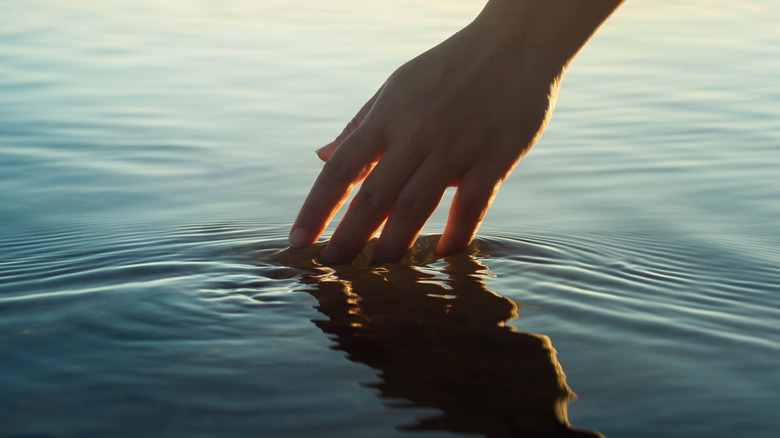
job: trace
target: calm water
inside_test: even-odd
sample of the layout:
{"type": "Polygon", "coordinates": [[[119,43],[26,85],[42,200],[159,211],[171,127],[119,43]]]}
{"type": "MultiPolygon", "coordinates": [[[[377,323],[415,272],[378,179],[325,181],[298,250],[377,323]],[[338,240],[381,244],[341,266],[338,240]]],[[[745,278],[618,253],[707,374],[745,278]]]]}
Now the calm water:
{"type": "MultiPolygon", "coordinates": [[[[409,265],[328,269],[311,264],[317,249],[289,252],[285,235],[320,166],[313,151],[331,138],[397,66],[464,26],[482,7],[479,1],[176,1],[125,0],[89,1],[4,0],[0,6],[0,436],[85,436],[424,437],[545,435],[568,422],[613,437],[772,437],[780,427],[780,276],[780,6],[776,1],[630,0],[595,38],[569,69],[550,129],[504,185],[470,253],[434,262],[423,239],[409,265]]],[[[442,231],[447,211],[442,207],[425,229],[432,239],[442,231]]]]}

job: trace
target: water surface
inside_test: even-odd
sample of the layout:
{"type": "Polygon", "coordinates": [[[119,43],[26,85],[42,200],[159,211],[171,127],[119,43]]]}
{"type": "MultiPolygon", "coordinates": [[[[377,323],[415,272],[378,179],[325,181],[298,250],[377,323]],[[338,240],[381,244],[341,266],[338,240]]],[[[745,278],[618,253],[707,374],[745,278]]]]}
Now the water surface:
{"type": "MultiPolygon", "coordinates": [[[[440,261],[428,257],[425,240],[407,265],[328,269],[311,262],[314,253],[289,253],[285,235],[321,165],[312,151],[330,140],[395,68],[469,22],[483,5],[469,1],[314,2],[309,0],[200,2],[10,0],[0,7],[0,420],[2,436],[432,436],[493,436],[566,434],[573,427],[617,437],[773,437],[780,423],[770,409],[780,403],[780,228],[779,144],[780,8],[774,1],[629,1],[598,34],[570,68],[549,130],[505,184],[470,252],[440,261]]],[[[442,232],[447,209],[441,208],[425,228],[430,239],[442,232]]]]}

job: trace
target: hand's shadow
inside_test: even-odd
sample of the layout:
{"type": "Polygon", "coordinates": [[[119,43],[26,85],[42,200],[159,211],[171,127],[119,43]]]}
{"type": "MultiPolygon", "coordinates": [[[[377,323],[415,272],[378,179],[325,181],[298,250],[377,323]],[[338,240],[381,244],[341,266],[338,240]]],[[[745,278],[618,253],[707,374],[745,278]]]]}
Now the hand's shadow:
{"type": "MultiPolygon", "coordinates": [[[[371,385],[379,389],[383,398],[409,401],[414,406],[429,407],[441,410],[443,414],[430,418],[419,419],[417,424],[400,427],[405,430],[442,430],[460,433],[476,433],[491,437],[600,436],[596,433],[571,428],[567,418],[567,404],[575,396],[566,383],[564,374],[549,339],[545,336],[518,332],[503,323],[517,317],[517,304],[488,290],[484,281],[488,269],[470,255],[460,255],[437,262],[435,266],[394,265],[372,268],[361,266],[331,268],[314,268],[315,275],[304,276],[302,281],[310,286],[305,290],[318,299],[318,310],[329,318],[313,321],[324,332],[334,336],[335,347],[348,353],[350,360],[363,363],[379,371],[380,383],[371,385]]],[[[429,256],[436,242],[429,238],[420,241],[406,262],[417,263],[429,256]]],[[[300,252],[289,251],[283,254],[286,264],[298,264],[317,255],[318,247],[300,252]]]]}

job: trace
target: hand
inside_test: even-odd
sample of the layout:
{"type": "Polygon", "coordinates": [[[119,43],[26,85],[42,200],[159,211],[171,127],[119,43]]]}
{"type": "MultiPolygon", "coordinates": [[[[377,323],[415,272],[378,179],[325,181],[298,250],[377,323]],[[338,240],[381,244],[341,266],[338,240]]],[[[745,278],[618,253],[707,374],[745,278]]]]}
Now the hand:
{"type": "Polygon", "coordinates": [[[355,185],[364,182],[321,256],[322,263],[342,264],[351,262],[382,224],[386,222],[376,247],[375,263],[397,262],[408,251],[449,186],[457,186],[445,230],[436,250],[436,255],[443,256],[463,251],[472,240],[500,185],[541,134],[552,111],[556,98],[560,71],[550,74],[523,56],[518,47],[495,47],[488,44],[473,25],[398,69],[333,142],[318,151],[318,155],[326,162],[295,222],[291,235],[292,246],[306,246],[314,243],[355,185]]]}
{"type": "Polygon", "coordinates": [[[437,257],[462,252],[474,237],[501,184],[544,131],[553,110],[565,66],[576,51],[566,46],[567,57],[545,52],[550,48],[544,44],[531,45],[516,36],[525,34],[504,24],[499,6],[486,10],[471,24],[444,42],[399,68],[364,106],[336,139],[316,152],[326,163],[303,205],[290,233],[290,244],[296,248],[313,244],[343,203],[355,185],[363,183],[320,258],[325,264],[345,264],[351,262],[384,223],[374,256],[374,263],[397,262],[408,251],[449,186],[457,187],[445,230],[436,250],[437,257]]]}

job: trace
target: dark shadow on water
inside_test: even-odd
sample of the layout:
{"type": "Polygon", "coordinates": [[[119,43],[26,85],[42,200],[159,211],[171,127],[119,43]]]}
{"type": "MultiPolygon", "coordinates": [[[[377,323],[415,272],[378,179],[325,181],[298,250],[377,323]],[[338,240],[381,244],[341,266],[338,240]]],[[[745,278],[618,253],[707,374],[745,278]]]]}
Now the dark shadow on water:
{"type": "Polygon", "coordinates": [[[519,437],[600,436],[596,433],[572,428],[567,420],[567,403],[575,397],[568,385],[549,338],[535,334],[518,332],[504,323],[518,316],[516,303],[489,290],[484,280],[488,275],[486,267],[471,255],[460,255],[428,264],[437,237],[420,240],[402,264],[379,267],[365,267],[370,247],[354,265],[332,269],[318,266],[314,261],[321,247],[284,251],[278,258],[284,264],[310,269],[312,274],[303,277],[307,292],[317,298],[319,311],[328,318],[313,321],[324,332],[332,336],[337,348],[346,352],[350,360],[368,365],[379,372],[380,382],[369,385],[377,388],[388,405],[396,407],[410,406],[434,408],[441,411],[440,415],[418,419],[417,424],[400,426],[401,430],[440,430],[458,433],[475,433],[490,437],[519,437]]]}

